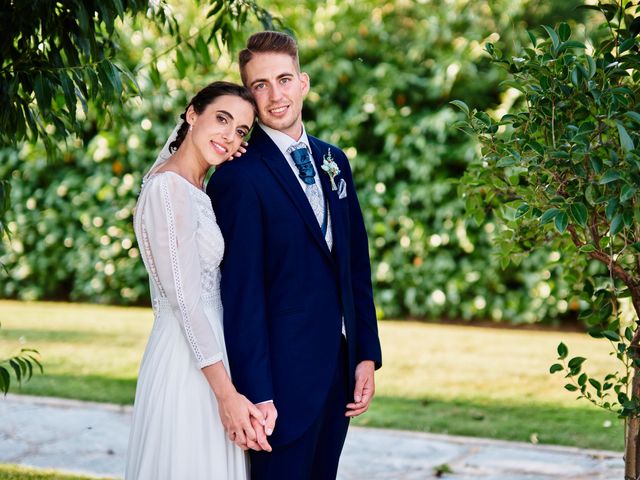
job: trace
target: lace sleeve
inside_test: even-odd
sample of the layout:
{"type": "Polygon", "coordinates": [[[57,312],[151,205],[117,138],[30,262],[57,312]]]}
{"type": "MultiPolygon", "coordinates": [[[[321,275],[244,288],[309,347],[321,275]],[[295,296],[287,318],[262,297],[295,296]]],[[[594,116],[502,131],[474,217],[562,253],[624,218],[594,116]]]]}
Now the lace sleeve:
{"type": "Polygon", "coordinates": [[[156,273],[156,280],[169,301],[175,314],[181,322],[181,326],[200,368],[213,364],[222,359],[222,343],[213,330],[205,313],[202,299],[201,268],[196,237],[198,225],[196,205],[191,197],[190,186],[183,180],[172,174],[160,174],[149,183],[143,221],[148,233],[148,244],[156,273]]]}

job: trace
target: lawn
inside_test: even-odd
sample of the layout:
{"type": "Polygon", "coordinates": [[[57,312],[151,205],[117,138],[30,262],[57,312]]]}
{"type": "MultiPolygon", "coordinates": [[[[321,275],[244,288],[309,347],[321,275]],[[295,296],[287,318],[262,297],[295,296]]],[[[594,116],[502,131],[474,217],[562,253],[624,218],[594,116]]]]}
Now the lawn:
{"type": "MultiPolygon", "coordinates": [[[[377,395],[369,412],[357,420],[355,424],[594,448],[623,450],[622,426],[614,415],[591,406],[563,389],[564,381],[560,374],[549,376],[548,367],[554,362],[557,342],[563,341],[569,346],[571,355],[587,356],[586,369],[593,374],[601,374],[616,365],[608,353],[608,344],[579,333],[522,330],[383,321],[380,326],[383,349],[384,367],[377,373],[377,395]]],[[[55,396],[125,404],[133,402],[137,370],[152,321],[151,309],[55,303],[28,303],[0,301],[0,351],[4,355],[17,351],[21,346],[37,348],[41,353],[46,372],[19,388],[12,388],[14,393],[55,396]]]]}
{"type": "Polygon", "coordinates": [[[92,480],[99,477],[79,476],[80,475],[67,474],[50,470],[34,469],[13,465],[0,465],[0,480],[92,480]]]}

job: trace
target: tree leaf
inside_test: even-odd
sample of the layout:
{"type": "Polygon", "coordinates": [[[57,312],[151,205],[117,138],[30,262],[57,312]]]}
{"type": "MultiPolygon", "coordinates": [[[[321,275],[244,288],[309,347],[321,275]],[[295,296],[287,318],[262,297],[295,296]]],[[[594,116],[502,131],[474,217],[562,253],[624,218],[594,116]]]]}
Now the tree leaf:
{"type": "Polygon", "coordinates": [[[558,356],[561,360],[566,358],[568,354],[568,350],[567,346],[563,343],[562,342],[558,345],[557,350],[558,356]]]}
{"type": "Polygon", "coordinates": [[[564,233],[567,227],[569,222],[569,218],[566,212],[562,211],[556,215],[555,218],[555,226],[559,233],[564,233]]]}
{"type": "Polygon", "coordinates": [[[545,212],[540,218],[540,223],[543,225],[550,222],[551,221],[560,213],[560,210],[556,208],[551,208],[545,212]]]}
{"type": "Polygon", "coordinates": [[[176,49],[176,58],[175,62],[176,68],[180,77],[181,78],[185,78],[187,69],[187,63],[182,52],[180,48],[176,49]]]}
{"type": "Polygon", "coordinates": [[[586,244],[579,248],[579,250],[580,252],[585,253],[590,253],[595,251],[596,249],[596,247],[592,244],[586,244]]]}
{"type": "Polygon", "coordinates": [[[613,182],[619,180],[621,177],[620,173],[615,169],[611,169],[606,172],[605,173],[599,182],[599,184],[605,184],[613,182]]]}
{"type": "Polygon", "coordinates": [[[611,197],[609,200],[605,209],[605,213],[606,217],[610,222],[613,218],[619,205],[619,201],[617,197],[611,197]]]}
{"type": "Polygon", "coordinates": [[[619,133],[620,143],[622,148],[625,152],[629,152],[634,150],[634,145],[633,141],[625,128],[620,122],[615,122],[619,133]]]}
{"type": "Polygon", "coordinates": [[[51,105],[52,92],[50,84],[43,74],[44,73],[38,73],[35,78],[34,83],[34,90],[38,106],[41,112],[46,112],[50,109],[51,105]]]}
{"type": "Polygon", "coordinates": [[[639,124],[640,124],[640,115],[638,112],[632,111],[627,111],[629,112],[625,112],[625,116],[639,124]]]}
{"type": "Polygon", "coordinates": [[[618,333],[614,331],[610,330],[605,330],[601,333],[608,339],[614,341],[619,341],[620,339],[620,337],[618,333]]]}
{"type": "Polygon", "coordinates": [[[633,47],[635,45],[636,39],[632,37],[625,40],[620,44],[619,51],[618,53],[621,54],[627,51],[633,47]]]}
{"type": "Polygon", "coordinates": [[[464,102],[460,100],[455,100],[448,102],[451,104],[457,107],[462,111],[468,116],[470,116],[470,111],[468,105],[464,102]]]}
{"type": "Polygon", "coordinates": [[[578,389],[579,388],[572,384],[567,384],[563,387],[567,390],[571,392],[574,392],[578,390],[578,389]]]}
{"type": "Polygon", "coordinates": [[[581,202],[577,202],[572,204],[571,204],[569,209],[572,216],[576,223],[582,227],[586,226],[588,218],[588,211],[585,205],[581,202]]]}
{"type": "Polygon", "coordinates": [[[585,49],[587,48],[585,44],[581,42],[572,40],[570,41],[564,42],[559,46],[558,51],[559,52],[565,51],[565,50],[573,48],[581,49],[585,49]]]}
{"type": "Polygon", "coordinates": [[[636,188],[630,185],[625,185],[622,189],[620,195],[620,200],[621,202],[625,202],[632,198],[635,194],[636,190],[636,188]]]}
{"type": "Polygon", "coordinates": [[[564,42],[566,41],[570,38],[571,34],[571,29],[569,25],[565,22],[563,22],[559,25],[558,32],[560,40],[564,42]]]}
{"type": "Polygon", "coordinates": [[[611,236],[615,235],[621,231],[624,225],[623,224],[623,218],[622,214],[617,214],[613,219],[611,222],[610,230],[609,232],[611,236]]]}
{"type": "Polygon", "coordinates": [[[71,117],[75,122],[76,114],[76,110],[77,98],[75,92],[74,84],[71,78],[63,71],[58,76],[61,83],[66,104],[71,117]]]}
{"type": "Polygon", "coordinates": [[[569,368],[571,369],[575,369],[579,368],[583,364],[586,359],[585,357],[573,357],[568,363],[569,368]]]}
{"type": "Polygon", "coordinates": [[[596,174],[600,174],[601,171],[603,166],[601,161],[600,158],[593,156],[590,157],[590,162],[593,169],[596,174]]]}
{"type": "Polygon", "coordinates": [[[10,387],[11,378],[9,372],[5,367],[1,366],[0,367],[0,390],[2,390],[5,395],[6,395],[10,387]]]}
{"type": "Polygon", "coordinates": [[[543,26],[551,40],[553,45],[554,51],[557,51],[560,41],[558,36],[554,29],[548,26],[544,25],[543,26]]]}
{"type": "Polygon", "coordinates": [[[564,370],[564,367],[560,364],[556,363],[551,366],[549,371],[550,371],[551,374],[564,370]]]}
{"type": "Polygon", "coordinates": [[[592,378],[589,378],[589,383],[598,391],[602,389],[602,385],[596,380],[592,378]]]}
{"type": "Polygon", "coordinates": [[[517,208],[515,216],[515,219],[521,218],[523,216],[530,210],[530,206],[527,204],[523,204],[517,208]]]}
{"type": "Polygon", "coordinates": [[[15,376],[18,382],[19,383],[20,383],[22,378],[22,374],[20,366],[17,362],[15,358],[13,358],[9,360],[9,364],[14,371],[15,376]]]}

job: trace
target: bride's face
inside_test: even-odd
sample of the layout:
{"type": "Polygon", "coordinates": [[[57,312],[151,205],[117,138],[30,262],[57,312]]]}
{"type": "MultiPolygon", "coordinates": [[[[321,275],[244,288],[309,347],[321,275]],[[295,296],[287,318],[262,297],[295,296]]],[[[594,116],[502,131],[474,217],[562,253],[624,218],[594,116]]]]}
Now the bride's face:
{"type": "Polygon", "coordinates": [[[198,115],[191,107],[187,114],[187,120],[192,125],[191,136],[191,141],[207,163],[212,166],[220,165],[238,150],[244,138],[248,133],[255,117],[253,108],[251,104],[239,97],[230,95],[225,95],[217,98],[198,115]]]}

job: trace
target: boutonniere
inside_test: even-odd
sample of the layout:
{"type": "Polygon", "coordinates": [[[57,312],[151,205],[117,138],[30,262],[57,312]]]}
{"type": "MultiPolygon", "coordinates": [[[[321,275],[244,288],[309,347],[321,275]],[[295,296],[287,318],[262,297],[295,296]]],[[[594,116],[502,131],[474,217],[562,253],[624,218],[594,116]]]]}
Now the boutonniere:
{"type": "Polygon", "coordinates": [[[340,170],[337,164],[334,160],[331,154],[331,150],[329,149],[326,155],[323,155],[323,162],[321,168],[329,175],[332,189],[333,191],[337,191],[337,186],[335,182],[335,177],[340,174],[340,170]]]}

